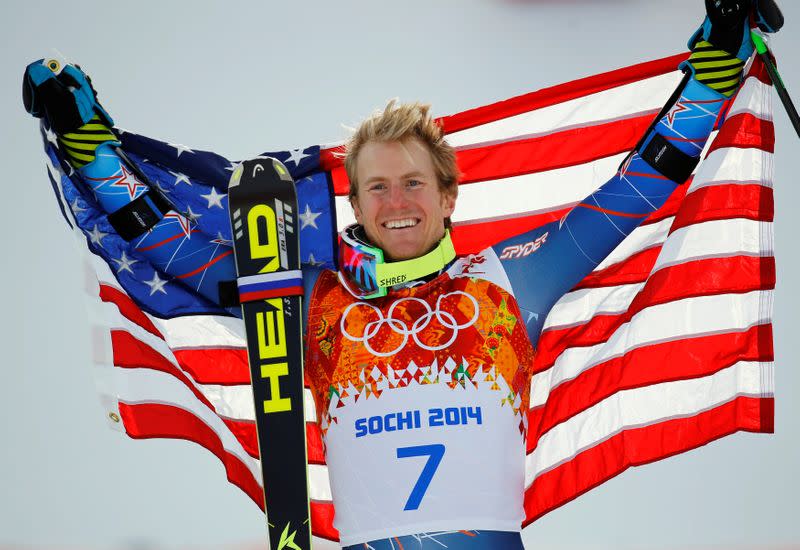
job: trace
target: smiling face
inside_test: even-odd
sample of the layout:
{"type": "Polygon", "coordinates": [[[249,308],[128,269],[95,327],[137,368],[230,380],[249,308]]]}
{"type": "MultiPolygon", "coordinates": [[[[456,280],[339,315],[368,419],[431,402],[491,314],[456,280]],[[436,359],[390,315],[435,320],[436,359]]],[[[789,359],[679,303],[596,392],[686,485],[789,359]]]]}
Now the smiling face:
{"type": "Polygon", "coordinates": [[[351,201],[357,222],[363,226],[370,241],[383,250],[387,259],[396,261],[419,257],[432,250],[445,233],[444,219],[452,215],[455,204],[455,196],[444,193],[440,190],[430,153],[418,139],[411,138],[403,141],[370,141],[361,148],[357,159],[358,191],[351,201]]]}

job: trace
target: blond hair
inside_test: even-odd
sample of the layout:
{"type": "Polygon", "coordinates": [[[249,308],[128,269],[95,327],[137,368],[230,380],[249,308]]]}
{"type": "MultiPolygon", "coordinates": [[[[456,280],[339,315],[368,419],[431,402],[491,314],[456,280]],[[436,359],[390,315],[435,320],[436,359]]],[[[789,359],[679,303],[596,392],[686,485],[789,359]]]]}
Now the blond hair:
{"type": "Polygon", "coordinates": [[[409,103],[399,103],[393,98],[382,111],[377,111],[361,123],[345,145],[344,165],[350,183],[349,198],[354,200],[358,191],[358,183],[356,167],[358,155],[365,144],[371,141],[380,142],[401,142],[411,138],[417,138],[430,153],[440,192],[456,197],[458,192],[457,182],[460,175],[457,167],[455,151],[445,140],[442,128],[430,115],[430,105],[417,102],[409,103]]]}

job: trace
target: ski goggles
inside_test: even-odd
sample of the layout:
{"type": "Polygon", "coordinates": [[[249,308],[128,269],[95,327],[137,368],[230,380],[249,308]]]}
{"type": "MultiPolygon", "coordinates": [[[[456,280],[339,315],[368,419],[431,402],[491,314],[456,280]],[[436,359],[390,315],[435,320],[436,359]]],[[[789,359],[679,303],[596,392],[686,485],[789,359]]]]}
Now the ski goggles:
{"type": "Polygon", "coordinates": [[[443,269],[455,258],[456,254],[448,230],[433,250],[420,257],[396,262],[385,262],[383,250],[368,242],[362,226],[355,224],[347,227],[340,235],[339,250],[339,267],[340,281],[351,294],[360,299],[371,299],[386,296],[390,287],[420,278],[443,269]]]}

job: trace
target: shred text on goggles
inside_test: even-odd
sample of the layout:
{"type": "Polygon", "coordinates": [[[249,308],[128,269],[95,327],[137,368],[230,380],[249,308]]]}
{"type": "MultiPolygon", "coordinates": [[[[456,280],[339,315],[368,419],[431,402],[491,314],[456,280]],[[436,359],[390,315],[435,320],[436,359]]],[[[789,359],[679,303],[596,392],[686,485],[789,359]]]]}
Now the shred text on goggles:
{"type": "Polygon", "coordinates": [[[447,229],[444,236],[433,250],[420,257],[396,262],[385,262],[383,251],[368,242],[362,226],[354,224],[349,226],[340,234],[339,253],[339,267],[340,279],[349,292],[358,298],[369,299],[386,296],[389,287],[409,281],[415,280],[440,270],[449,264],[456,256],[449,231],[447,229]]]}

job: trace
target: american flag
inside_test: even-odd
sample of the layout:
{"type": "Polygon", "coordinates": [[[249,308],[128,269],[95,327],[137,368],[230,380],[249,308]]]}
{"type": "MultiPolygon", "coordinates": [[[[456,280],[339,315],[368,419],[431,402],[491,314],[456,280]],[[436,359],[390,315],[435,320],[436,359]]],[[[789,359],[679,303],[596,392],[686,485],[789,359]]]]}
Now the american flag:
{"type": "MultiPolygon", "coordinates": [[[[773,428],[772,297],[775,275],[772,245],[772,157],[774,138],[768,77],[757,60],[694,177],[626,239],[603,263],[557,303],[548,317],[539,343],[531,394],[526,467],[525,525],[629,468],[695,448],[735,431],[771,432],[773,428]]],[[[90,194],[63,159],[53,132],[43,130],[49,176],[65,219],[79,237],[97,283],[90,292],[96,303],[98,383],[109,424],[136,439],[178,438],[192,441],[219,457],[230,481],[260,505],[262,489],[242,322],[154,268],[115,234],[90,194]]],[[[454,242],[459,253],[476,252],[500,240],[557,219],[612,175],[682,78],[676,67],[686,56],[681,54],[556,86],[440,119],[463,172],[455,217],[454,242]]],[[[213,153],[123,133],[123,151],[206,234],[230,243],[225,188],[235,163],[213,153]]],[[[335,145],[266,153],[283,161],[298,182],[302,262],[332,266],[334,232],[351,222],[346,177],[335,145]]],[[[336,547],[331,491],[315,412],[308,389],[306,410],[313,533],[318,547],[336,547]]]]}

